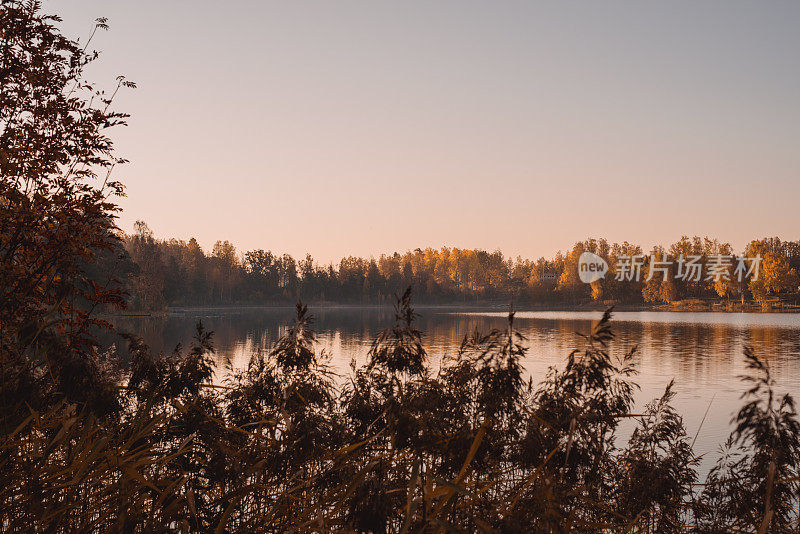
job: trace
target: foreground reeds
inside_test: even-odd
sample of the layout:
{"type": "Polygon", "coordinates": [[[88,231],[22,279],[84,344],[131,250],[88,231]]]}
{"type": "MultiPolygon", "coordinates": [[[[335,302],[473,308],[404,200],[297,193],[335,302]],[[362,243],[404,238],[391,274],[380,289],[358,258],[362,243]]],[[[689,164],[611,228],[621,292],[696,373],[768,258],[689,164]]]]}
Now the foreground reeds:
{"type": "MultiPolygon", "coordinates": [[[[3,404],[5,427],[0,454],[0,523],[6,531],[257,532],[435,532],[624,532],[797,532],[797,472],[800,430],[791,397],[775,397],[768,367],[748,349],[747,392],[726,452],[703,484],[697,484],[695,456],[679,415],[671,408],[672,386],[635,416],[638,424],[626,443],[618,444],[614,434],[620,421],[631,414],[636,371],[630,353],[612,358],[611,311],[586,335],[584,347],[569,354],[564,368],[552,370],[538,385],[523,380],[524,338],[514,330],[514,313],[509,313],[507,329],[469,335],[458,352],[433,369],[428,363],[408,292],[398,299],[396,323],[376,338],[367,363],[342,380],[334,380],[314,345],[312,318],[301,304],[293,325],[269,354],[255,354],[248,368],[233,373],[225,384],[212,387],[212,336],[199,325],[191,350],[155,356],[137,338],[130,337],[132,362],[123,388],[111,376],[95,381],[84,399],[103,399],[102,404],[61,400],[37,409],[24,402],[3,404]]],[[[95,367],[113,375],[111,365],[95,367]]]]}

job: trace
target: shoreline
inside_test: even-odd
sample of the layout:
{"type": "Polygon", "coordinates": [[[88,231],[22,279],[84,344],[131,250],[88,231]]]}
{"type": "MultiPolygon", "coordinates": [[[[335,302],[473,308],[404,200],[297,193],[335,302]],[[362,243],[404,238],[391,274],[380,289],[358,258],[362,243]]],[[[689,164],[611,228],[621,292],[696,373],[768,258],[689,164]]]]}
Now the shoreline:
{"type": "MultiPolygon", "coordinates": [[[[718,301],[707,302],[701,301],[694,301],[687,303],[665,304],[624,304],[605,301],[601,303],[587,303],[571,305],[541,304],[532,304],[514,305],[514,312],[579,312],[596,311],[601,312],[613,306],[616,312],[680,312],[740,313],[789,314],[800,313],[800,306],[782,303],[766,306],[754,303],[735,304],[718,301]]],[[[162,317],[177,316],[202,312],[240,312],[270,310],[290,310],[294,308],[293,304],[272,303],[266,304],[187,306],[174,306],[164,310],[150,311],[139,311],[127,313],[105,313],[100,315],[111,317],[162,317]]],[[[448,303],[436,304],[420,303],[414,307],[418,310],[441,310],[445,311],[462,310],[470,311],[477,310],[508,311],[510,304],[497,301],[482,301],[470,303],[448,303]]],[[[311,302],[307,304],[311,311],[316,310],[393,310],[393,304],[362,304],[325,302],[315,303],[311,302]]]]}

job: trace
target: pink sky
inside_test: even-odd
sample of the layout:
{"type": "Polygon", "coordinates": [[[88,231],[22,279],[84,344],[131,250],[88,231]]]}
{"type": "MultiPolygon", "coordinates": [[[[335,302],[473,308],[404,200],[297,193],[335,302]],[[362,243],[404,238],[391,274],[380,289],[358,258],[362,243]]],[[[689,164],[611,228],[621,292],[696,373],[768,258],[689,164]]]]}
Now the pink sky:
{"type": "Polygon", "coordinates": [[[365,256],[429,246],[476,247],[529,257],[548,256],[590,235],[649,245],[674,242],[683,234],[710,235],[742,247],[748,239],[769,235],[798,240],[798,194],[800,190],[800,31],[800,3],[794,2],[433,2],[105,2],[98,0],[49,0],[44,9],[61,14],[65,33],[85,39],[96,16],[108,16],[112,31],[99,34],[93,44],[104,55],[89,77],[111,88],[116,74],[124,74],[140,86],[119,96],[116,108],[133,114],[128,127],[115,133],[119,153],[132,161],[116,175],[128,186],[120,226],[129,231],[137,218],[146,220],[158,237],[197,238],[206,249],[219,239],[228,239],[241,250],[264,248],[300,256],[308,252],[324,263],[349,254],[365,256]]]}

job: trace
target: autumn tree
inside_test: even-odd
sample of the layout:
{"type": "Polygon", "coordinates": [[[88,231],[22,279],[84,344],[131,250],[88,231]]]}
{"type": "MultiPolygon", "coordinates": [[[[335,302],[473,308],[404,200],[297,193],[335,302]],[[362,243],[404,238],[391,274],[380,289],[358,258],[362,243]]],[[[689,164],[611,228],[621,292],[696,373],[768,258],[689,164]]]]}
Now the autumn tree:
{"type": "Polygon", "coordinates": [[[557,289],[564,294],[567,299],[573,303],[586,298],[588,286],[579,279],[578,263],[580,255],[587,250],[584,243],[579,242],[575,244],[572,250],[566,257],[563,271],[558,280],[557,289]]]}
{"type": "Polygon", "coordinates": [[[784,291],[797,289],[799,281],[797,271],[791,267],[788,257],[784,250],[785,246],[778,238],[751,241],[747,249],[747,257],[752,258],[760,257],[761,261],[758,278],[752,277],[749,282],[749,288],[756,300],[763,301],[770,295],[774,295],[784,291]]]}
{"type": "MultiPolygon", "coordinates": [[[[2,386],[4,417],[12,404],[63,395],[99,406],[113,404],[112,394],[96,386],[103,384],[93,329],[104,324],[93,312],[101,305],[123,305],[123,295],[113,272],[100,281],[88,277],[86,267],[103,251],[113,250],[120,245],[115,227],[116,199],[123,193],[122,185],[111,178],[112,169],[125,161],[114,154],[109,131],[124,124],[126,116],[110,109],[118,88],[133,85],[120,77],[110,95],[84,80],[84,71],[99,55],[61,34],[57,28],[58,18],[41,14],[39,2],[9,1],[0,3],[0,357],[5,371],[2,386]]],[[[107,28],[105,19],[96,20],[95,31],[107,28]]]]}
{"type": "Polygon", "coordinates": [[[167,304],[164,296],[166,268],[163,260],[162,249],[155,239],[152,231],[144,221],[138,220],[134,226],[134,233],[127,237],[126,247],[130,254],[132,259],[137,266],[135,273],[130,277],[130,284],[134,298],[134,307],[144,310],[159,310],[167,304]]]}

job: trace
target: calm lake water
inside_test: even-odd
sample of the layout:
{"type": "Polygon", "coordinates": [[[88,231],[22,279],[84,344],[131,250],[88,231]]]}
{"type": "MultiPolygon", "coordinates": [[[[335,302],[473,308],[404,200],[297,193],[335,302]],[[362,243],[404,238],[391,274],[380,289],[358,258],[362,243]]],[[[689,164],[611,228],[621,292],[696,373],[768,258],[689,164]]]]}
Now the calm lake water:
{"type": "MultiPolygon", "coordinates": [[[[637,409],[662,394],[666,385],[674,378],[677,395],[674,404],[683,415],[688,434],[692,436],[699,431],[695,448],[697,455],[706,455],[702,471],[706,470],[729,433],[731,418],[741,404],[740,397],[743,387],[739,377],[745,371],[743,350],[748,344],[770,365],[781,392],[788,392],[800,398],[800,314],[649,312],[618,312],[614,316],[616,340],[611,347],[612,354],[621,356],[634,345],[638,346],[637,409]]],[[[254,352],[269,349],[290,322],[294,310],[290,308],[271,308],[216,311],[202,310],[174,313],[165,318],[135,317],[118,318],[118,330],[140,334],[156,351],[171,351],[177,343],[189,344],[197,320],[215,333],[218,360],[228,359],[234,366],[243,367],[254,352]]],[[[526,336],[529,351],[523,365],[534,381],[544,376],[550,366],[563,366],[570,351],[584,345],[576,332],[587,333],[602,314],[598,312],[520,312],[516,316],[518,329],[526,336]]],[[[313,310],[320,348],[331,354],[332,366],[345,375],[352,359],[362,363],[376,334],[393,322],[392,309],[360,308],[324,308],[313,310]]],[[[503,327],[506,313],[500,312],[455,312],[451,310],[422,308],[419,325],[425,333],[424,341],[434,367],[444,353],[454,353],[465,335],[476,329],[483,331],[503,327]]]]}

